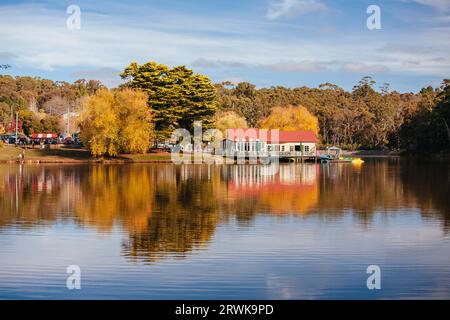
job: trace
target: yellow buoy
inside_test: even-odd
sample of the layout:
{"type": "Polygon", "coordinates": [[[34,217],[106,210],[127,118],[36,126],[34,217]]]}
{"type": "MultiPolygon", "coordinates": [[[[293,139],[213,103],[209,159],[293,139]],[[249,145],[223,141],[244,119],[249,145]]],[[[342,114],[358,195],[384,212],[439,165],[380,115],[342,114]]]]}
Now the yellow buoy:
{"type": "Polygon", "coordinates": [[[352,160],[352,164],[361,164],[365,162],[360,158],[355,158],[353,159],[352,160]]]}

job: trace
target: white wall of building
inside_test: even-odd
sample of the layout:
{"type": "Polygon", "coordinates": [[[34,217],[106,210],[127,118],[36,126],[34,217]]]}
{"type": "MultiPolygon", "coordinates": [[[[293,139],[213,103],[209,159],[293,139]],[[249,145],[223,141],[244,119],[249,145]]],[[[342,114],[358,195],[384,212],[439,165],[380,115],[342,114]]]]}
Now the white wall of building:
{"type": "Polygon", "coordinates": [[[260,151],[265,152],[269,151],[276,152],[302,152],[305,154],[316,154],[316,144],[308,142],[299,143],[292,143],[272,144],[264,142],[256,141],[235,141],[233,144],[233,151],[242,152],[256,152],[260,151]]]}

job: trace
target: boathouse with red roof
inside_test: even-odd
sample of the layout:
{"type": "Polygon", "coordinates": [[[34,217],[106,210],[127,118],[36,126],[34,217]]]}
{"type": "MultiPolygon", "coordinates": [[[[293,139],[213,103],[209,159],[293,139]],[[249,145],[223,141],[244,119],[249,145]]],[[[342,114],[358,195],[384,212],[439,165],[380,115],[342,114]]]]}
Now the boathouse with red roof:
{"type": "Polygon", "coordinates": [[[269,152],[296,153],[300,152],[304,155],[315,155],[316,153],[317,135],[312,131],[291,131],[269,130],[254,128],[242,129],[236,128],[234,129],[228,129],[226,133],[226,140],[231,143],[227,144],[236,152],[269,152]]]}

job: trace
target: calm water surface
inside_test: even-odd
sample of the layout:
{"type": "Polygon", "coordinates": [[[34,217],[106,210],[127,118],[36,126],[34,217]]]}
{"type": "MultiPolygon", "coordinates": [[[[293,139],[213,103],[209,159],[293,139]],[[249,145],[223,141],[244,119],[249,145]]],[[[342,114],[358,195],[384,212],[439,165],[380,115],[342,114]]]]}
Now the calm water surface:
{"type": "Polygon", "coordinates": [[[93,298],[154,299],[315,299],[450,298],[450,164],[443,162],[418,162],[396,159],[370,159],[362,166],[347,164],[283,164],[275,176],[261,175],[261,166],[225,166],[153,164],[111,165],[0,165],[0,298],[87,299],[93,298]],[[373,264],[380,266],[382,274],[382,290],[369,291],[366,286],[366,267],[373,264]],[[82,273],[81,290],[67,290],[66,285],[68,265],[79,265],[82,273]]]}

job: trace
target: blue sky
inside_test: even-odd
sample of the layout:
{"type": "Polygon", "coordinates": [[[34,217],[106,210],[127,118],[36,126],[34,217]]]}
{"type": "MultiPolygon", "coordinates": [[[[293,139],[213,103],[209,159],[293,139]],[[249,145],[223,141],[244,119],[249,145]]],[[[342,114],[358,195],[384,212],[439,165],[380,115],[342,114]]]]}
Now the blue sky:
{"type": "Polygon", "coordinates": [[[450,0],[258,0],[188,0],[87,1],[83,0],[11,1],[0,0],[0,64],[9,63],[13,68],[1,72],[16,75],[30,75],[57,80],[73,81],[79,78],[99,79],[109,86],[117,86],[121,81],[117,74],[132,61],[140,62],[155,61],[171,65],[185,65],[211,77],[213,81],[249,81],[260,87],[280,85],[294,87],[305,85],[315,87],[324,82],[331,82],[350,90],[364,75],[372,75],[380,85],[387,81],[393,90],[416,91],[427,85],[438,86],[442,79],[450,77],[450,0]],[[381,8],[382,30],[370,30],[366,27],[367,7],[373,3],[381,8]],[[69,14],[65,11],[69,5],[78,5],[81,10],[81,30],[70,30],[65,26],[69,14]]]}

